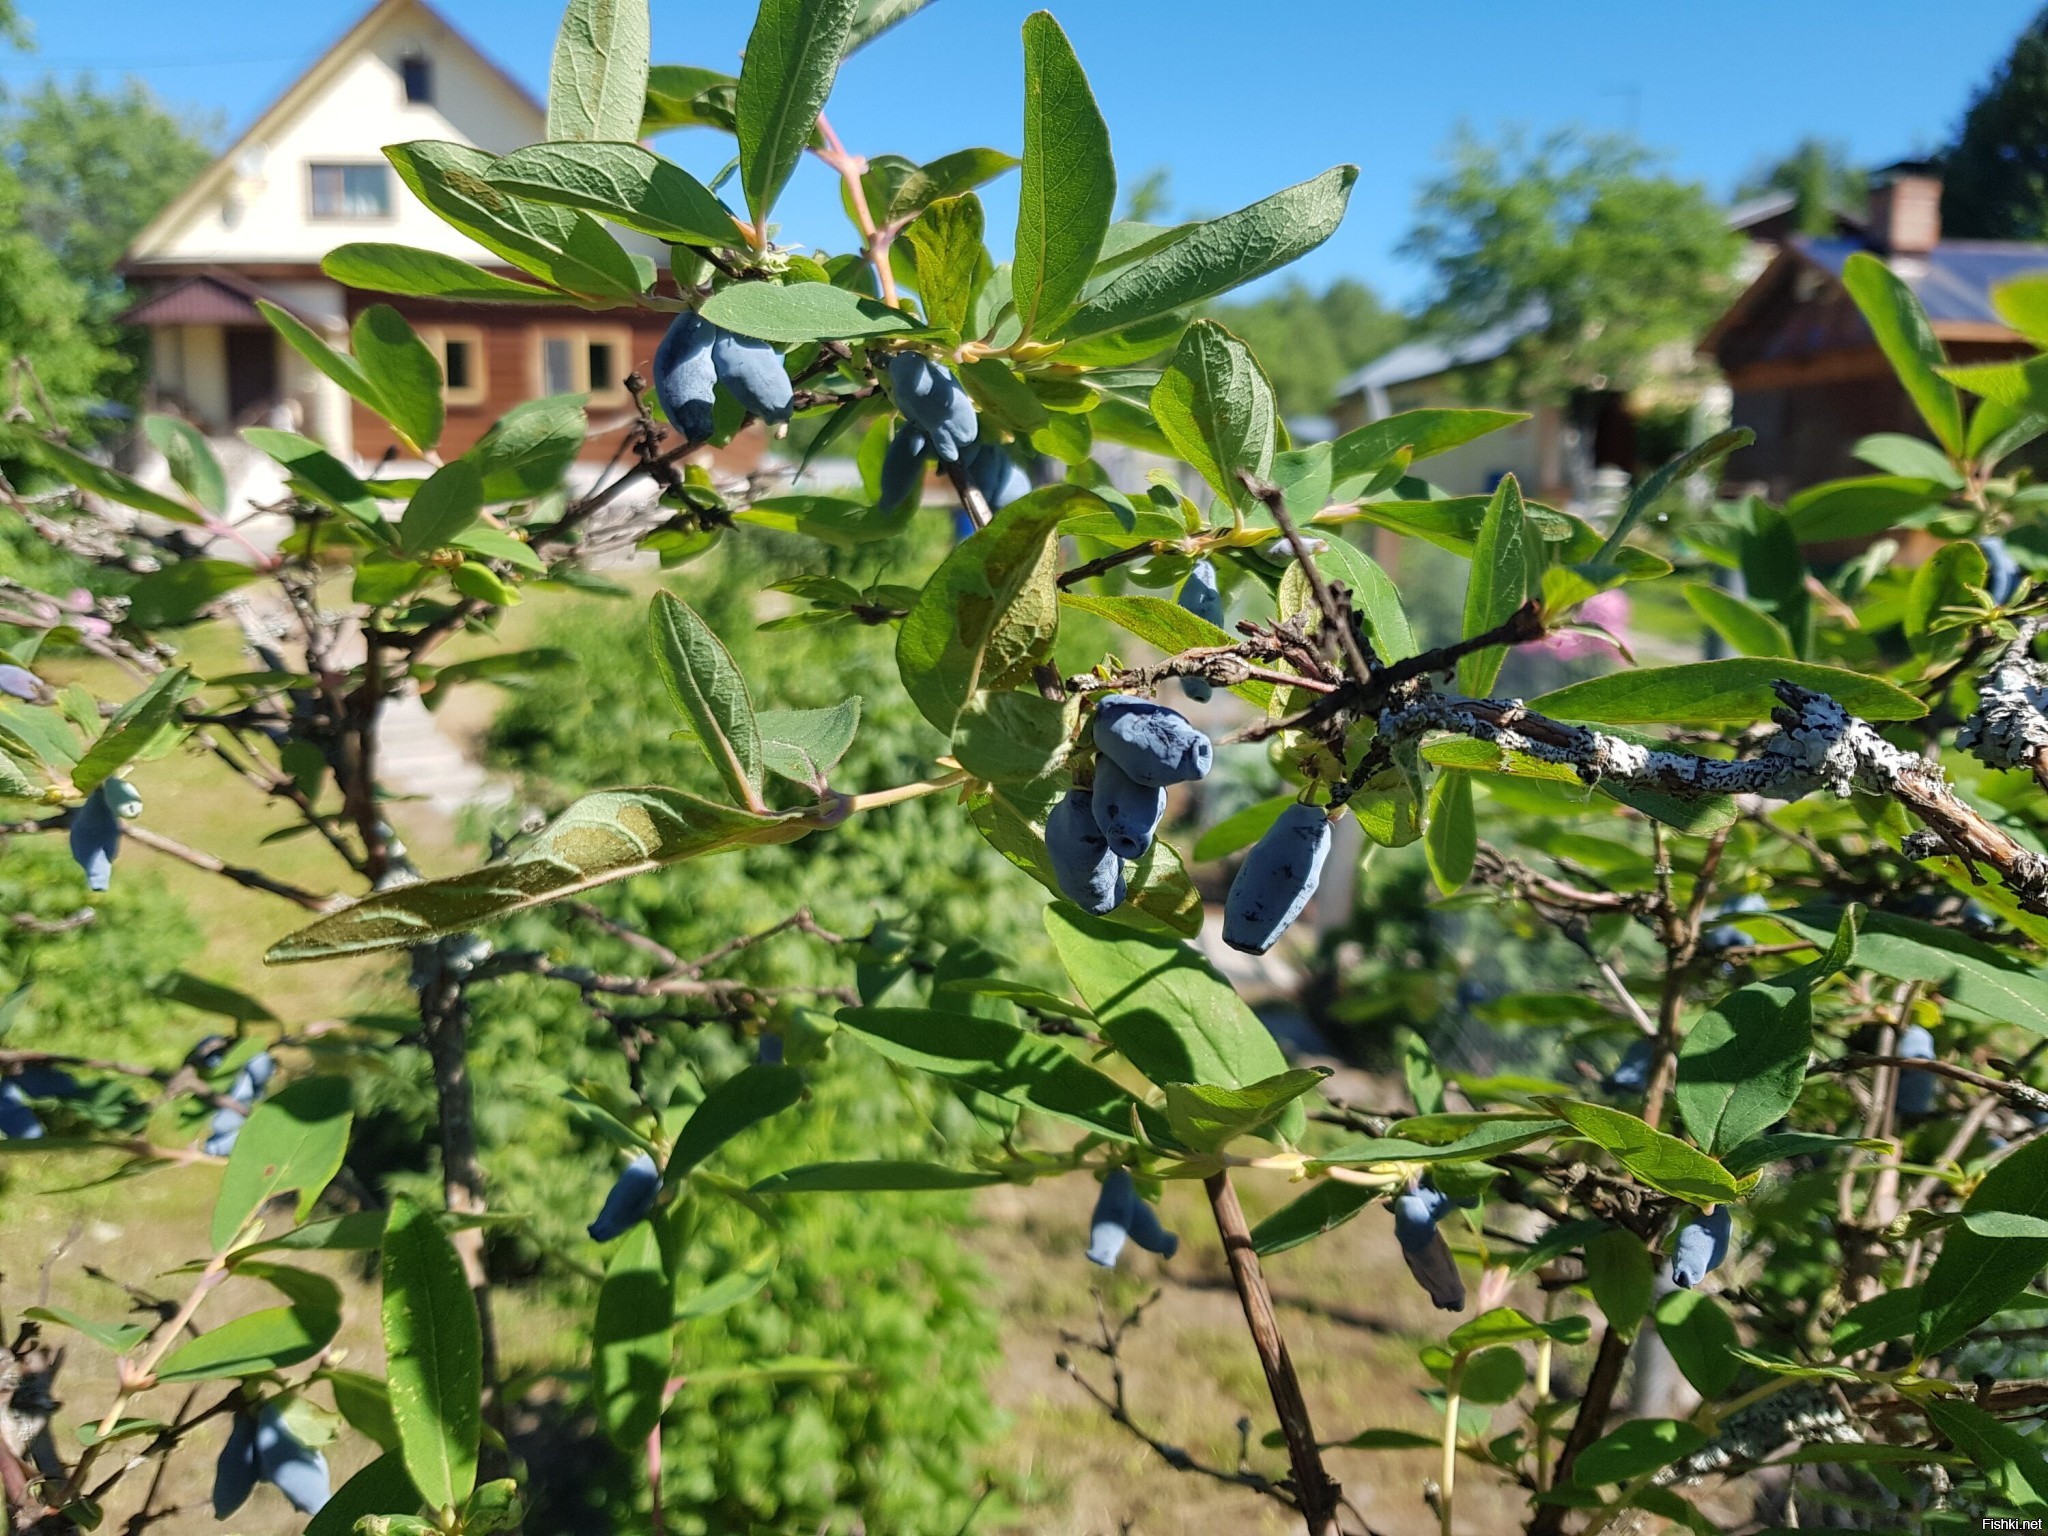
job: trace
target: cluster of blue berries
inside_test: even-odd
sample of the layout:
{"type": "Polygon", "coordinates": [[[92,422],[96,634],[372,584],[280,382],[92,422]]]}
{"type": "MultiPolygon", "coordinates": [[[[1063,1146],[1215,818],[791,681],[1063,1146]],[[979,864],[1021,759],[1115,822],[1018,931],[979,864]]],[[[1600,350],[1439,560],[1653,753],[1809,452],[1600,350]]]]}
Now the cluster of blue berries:
{"type": "Polygon", "coordinates": [[[713,432],[715,386],[722,384],[744,409],[764,422],[779,423],[789,420],[793,407],[793,388],[779,352],[767,342],[729,332],[693,313],[678,314],[657,349],[653,367],[657,398],[671,425],[692,445],[709,439],[713,432]]]}
{"type": "Polygon", "coordinates": [[[276,1061],[266,1050],[258,1053],[245,1062],[230,1086],[228,1097],[235,1103],[218,1108],[210,1123],[209,1134],[203,1149],[209,1156],[224,1157],[230,1155],[250,1112],[275,1073],[276,1061]]]}
{"type": "Polygon", "coordinates": [[[10,1075],[0,1078],[0,1139],[32,1140],[45,1136],[45,1127],[28,1102],[32,1099],[68,1099],[76,1096],[82,1091],[77,1081],[61,1069],[44,1065],[25,1067],[10,1075]]]}
{"type": "Polygon", "coordinates": [[[1439,1227],[1458,1203],[1433,1186],[1416,1185],[1395,1198],[1392,1203],[1397,1242],[1408,1269],[1439,1310],[1462,1311],[1466,1297],[1464,1282],[1439,1227]]]}
{"type": "Polygon", "coordinates": [[[241,1508],[259,1481],[273,1484],[299,1514],[316,1514],[328,1501],[331,1491],[330,1475],[324,1456],[300,1443],[291,1433],[275,1404],[266,1404],[254,1412],[237,1412],[228,1440],[216,1463],[212,1500],[215,1517],[224,1520],[241,1508]]]}
{"type": "Polygon", "coordinates": [[[1169,1260],[1178,1252],[1178,1236],[1164,1229],[1151,1205],[1141,1197],[1128,1170],[1120,1166],[1110,1172],[1104,1180],[1090,1220],[1090,1244],[1086,1255],[1093,1264],[1113,1269],[1127,1241],[1169,1260]]]}
{"type": "Polygon", "coordinates": [[[1175,710],[1147,699],[1121,694],[1104,697],[1096,707],[1092,729],[1097,755],[1092,787],[1071,789],[1047,816],[1046,843],[1060,891],[1090,914],[1102,915],[1120,905],[1128,892],[1122,861],[1141,858],[1149,850],[1164,813],[1168,786],[1205,778],[1213,764],[1213,743],[1175,710]]]}
{"type": "Polygon", "coordinates": [[[662,1186],[662,1174],[650,1155],[642,1151],[635,1154],[618,1176],[599,1213],[586,1229],[590,1237],[597,1242],[608,1242],[622,1235],[651,1214],[662,1186]]]}
{"type": "MultiPolygon", "coordinates": [[[[1224,627],[1225,611],[1215,566],[1210,560],[1204,559],[1195,562],[1177,597],[1178,606],[1219,628],[1224,627]]],[[[1184,677],[1179,680],[1185,696],[1196,702],[1206,702],[1213,696],[1213,686],[1208,679],[1200,677],[1184,677]]]]}
{"type": "Polygon", "coordinates": [[[110,777],[95,788],[72,818],[69,833],[69,845],[72,856],[84,872],[90,892],[105,892],[110,886],[112,861],[118,856],[122,821],[136,818],[143,807],[139,794],[124,780],[110,777]]]}
{"type": "Polygon", "coordinates": [[[922,484],[929,461],[960,466],[992,510],[998,510],[1030,492],[1029,478],[1000,444],[983,436],[971,398],[950,369],[914,352],[896,353],[887,364],[891,393],[903,420],[887,448],[880,475],[880,506],[891,511],[904,505],[922,484]]]}

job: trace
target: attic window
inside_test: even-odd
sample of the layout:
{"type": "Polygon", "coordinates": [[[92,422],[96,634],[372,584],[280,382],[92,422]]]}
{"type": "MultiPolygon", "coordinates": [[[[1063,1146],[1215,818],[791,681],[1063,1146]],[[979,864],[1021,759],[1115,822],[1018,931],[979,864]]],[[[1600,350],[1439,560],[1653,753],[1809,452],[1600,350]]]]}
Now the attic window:
{"type": "Polygon", "coordinates": [[[433,75],[431,62],[426,56],[414,54],[404,57],[400,62],[400,71],[403,83],[405,101],[409,104],[427,105],[433,102],[433,75]]]}
{"type": "Polygon", "coordinates": [[[315,218],[389,218],[393,211],[389,169],[385,164],[330,164],[312,163],[310,167],[310,213],[315,218]]]}

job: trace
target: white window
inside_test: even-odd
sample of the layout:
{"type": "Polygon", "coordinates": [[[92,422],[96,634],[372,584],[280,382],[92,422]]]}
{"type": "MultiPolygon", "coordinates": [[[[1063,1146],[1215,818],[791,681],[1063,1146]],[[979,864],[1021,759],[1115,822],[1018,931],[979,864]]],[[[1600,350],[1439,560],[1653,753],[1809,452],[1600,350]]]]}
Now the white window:
{"type": "Polygon", "coordinates": [[[389,218],[394,210],[389,166],[381,163],[340,164],[312,163],[310,167],[310,212],[314,218],[356,219],[389,218]]]}
{"type": "Polygon", "coordinates": [[[594,406],[622,406],[630,400],[624,383],[631,366],[632,334],[626,328],[601,328],[585,329],[551,328],[539,332],[536,357],[539,392],[543,395],[585,393],[594,406]]]}
{"type": "Polygon", "coordinates": [[[421,337],[440,361],[444,382],[444,399],[448,405],[463,406],[483,404],[487,396],[489,381],[483,332],[475,326],[420,327],[421,337]]]}

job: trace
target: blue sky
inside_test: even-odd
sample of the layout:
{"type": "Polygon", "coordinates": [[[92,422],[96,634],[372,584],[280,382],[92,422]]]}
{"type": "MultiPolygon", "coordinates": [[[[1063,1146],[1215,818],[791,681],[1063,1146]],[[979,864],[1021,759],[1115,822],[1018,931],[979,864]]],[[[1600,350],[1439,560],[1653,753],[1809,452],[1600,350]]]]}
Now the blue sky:
{"type": "MultiPolygon", "coordinates": [[[[1456,126],[1633,130],[1680,174],[1725,195],[1748,167],[1812,132],[1841,141],[1862,163],[1880,163],[1939,145],[2040,0],[1718,0],[1711,6],[1660,0],[1436,0],[1426,5],[1360,0],[1054,0],[1105,110],[1125,186],[1156,166],[1171,170],[1177,212],[1222,212],[1343,160],[1362,167],[1345,228],[1295,270],[1315,282],[1355,274],[1397,301],[1414,298],[1424,275],[1394,253],[1443,143],[1456,126]]],[[[24,0],[39,52],[0,60],[0,83],[19,88],[45,70],[140,76],[168,101],[219,113],[237,131],[361,13],[364,0],[24,0]]],[[[1020,24],[1029,0],[941,0],[847,64],[828,112],[850,148],[927,158],[972,143],[1015,149],[1021,120],[1020,24]]],[[[536,91],[542,90],[561,0],[437,0],[447,16],[536,91]]],[[[655,59],[734,68],[754,10],[749,0],[654,0],[655,59]]],[[[814,164],[802,172],[779,210],[787,237],[844,249],[847,232],[830,179],[814,164]]],[[[729,142],[700,131],[669,137],[664,150],[707,177],[723,162],[729,142]]],[[[990,189],[991,245],[1007,240],[1014,213],[1013,181],[990,189]]]]}

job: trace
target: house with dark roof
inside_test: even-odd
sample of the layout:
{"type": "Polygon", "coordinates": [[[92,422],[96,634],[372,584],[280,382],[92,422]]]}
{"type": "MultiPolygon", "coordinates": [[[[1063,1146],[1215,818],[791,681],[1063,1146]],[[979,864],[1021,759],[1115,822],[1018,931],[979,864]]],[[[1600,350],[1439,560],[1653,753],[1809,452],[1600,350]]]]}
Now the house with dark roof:
{"type": "Polygon", "coordinates": [[[1858,223],[1838,219],[1836,232],[1826,236],[1785,235],[1775,256],[1703,339],[1700,350],[1716,360],[1732,392],[1731,422],[1755,431],[1756,442],[1729,460],[1725,480],[1779,501],[1808,484],[1865,472],[1851,456],[1852,444],[1872,432],[1928,434],[1840,280],[1846,261],[1859,250],[1878,254],[1918,297],[1952,362],[1974,363],[2028,355],[2033,349],[1999,318],[1990,301],[1992,287],[2023,274],[2048,269],[2048,243],[1943,240],[1940,225],[1941,181],[1926,164],[1906,161],[1874,176],[1867,215],[1858,223]]]}

